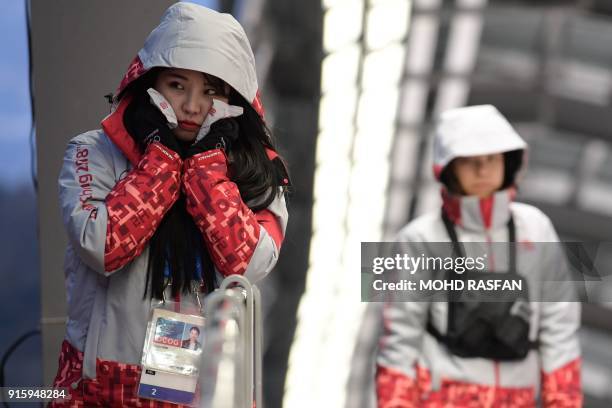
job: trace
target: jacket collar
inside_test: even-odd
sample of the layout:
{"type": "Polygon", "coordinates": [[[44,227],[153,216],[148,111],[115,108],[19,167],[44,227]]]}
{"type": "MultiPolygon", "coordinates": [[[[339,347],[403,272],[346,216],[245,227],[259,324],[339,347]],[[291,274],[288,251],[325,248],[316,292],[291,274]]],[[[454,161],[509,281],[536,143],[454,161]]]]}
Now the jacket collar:
{"type": "Polygon", "coordinates": [[[130,95],[127,95],[121,99],[118,104],[109,115],[102,120],[101,125],[106,134],[128,159],[133,166],[136,166],[140,159],[142,154],[133,138],[130,135],[126,129],[123,122],[123,116],[126,108],[129,104],[132,98],[130,95]]]}
{"type": "Polygon", "coordinates": [[[444,188],[442,188],[443,211],[453,223],[463,228],[476,231],[481,231],[500,228],[506,225],[510,216],[510,204],[513,200],[516,194],[516,190],[514,188],[498,191],[488,198],[482,199],[476,196],[460,196],[451,194],[444,188]]]}

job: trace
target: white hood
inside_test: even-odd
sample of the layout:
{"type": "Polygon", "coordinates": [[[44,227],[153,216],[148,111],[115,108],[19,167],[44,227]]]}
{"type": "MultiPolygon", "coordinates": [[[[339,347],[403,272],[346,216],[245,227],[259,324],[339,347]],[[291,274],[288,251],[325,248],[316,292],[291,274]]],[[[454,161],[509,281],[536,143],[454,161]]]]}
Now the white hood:
{"type": "Polygon", "coordinates": [[[138,55],[132,62],[115,95],[119,95],[126,86],[153,67],[169,67],[195,70],[213,75],[224,80],[252,104],[259,114],[263,116],[263,108],[259,100],[254,57],[250,44],[242,26],[230,15],[218,12],[192,3],[178,2],[169,7],[164,14],[159,25],[150,33],[138,55]]]}
{"type": "Polygon", "coordinates": [[[440,117],[435,130],[434,147],[434,174],[438,178],[445,167],[454,159],[458,157],[463,157],[507,152],[515,150],[526,150],[528,146],[525,142],[501,113],[493,105],[481,105],[477,106],[465,107],[445,111],[440,117]]]}

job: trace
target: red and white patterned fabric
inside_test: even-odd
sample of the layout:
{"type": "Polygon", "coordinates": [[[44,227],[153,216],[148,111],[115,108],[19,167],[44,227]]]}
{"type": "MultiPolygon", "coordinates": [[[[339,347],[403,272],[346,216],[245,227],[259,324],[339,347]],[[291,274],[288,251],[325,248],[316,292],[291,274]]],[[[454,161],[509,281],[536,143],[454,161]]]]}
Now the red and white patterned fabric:
{"type": "Polygon", "coordinates": [[[392,368],[382,366],[378,366],[376,376],[376,390],[378,398],[378,408],[400,408],[419,407],[419,388],[417,384],[417,378],[412,378],[392,368]]]}
{"type": "Polygon", "coordinates": [[[125,364],[97,359],[96,363],[97,379],[82,379],[82,370],[83,354],[65,340],[62,344],[59,369],[53,384],[54,388],[69,388],[69,397],[64,399],[51,402],[48,408],[70,408],[93,407],[118,408],[174,408],[187,407],[189,406],[139,398],[137,394],[141,371],[140,365],[125,364]]]}
{"type": "MultiPolygon", "coordinates": [[[[519,387],[513,388],[488,386],[443,379],[438,391],[432,390],[430,370],[416,366],[416,380],[390,368],[378,366],[377,375],[378,408],[435,408],[450,407],[473,408],[491,407],[508,408],[535,408],[537,399],[535,387],[519,387]]],[[[542,373],[543,378],[542,393],[542,406],[548,408],[558,407],[565,408],[574,408],[583,406],[580,378],[580,359],[577,359],[547,375],[542,373]]]]}
{"type": "Polygon", "coordinates": [[[259,239],[260,232],[257,220],[253,213],[241,199],[239,190],[235,184],[229,180],[227,173],[227,160],[222,150],[216,149],[201,153],[186,160],[183,176],[183,186],[186,197],[187,210],[204,236],[207,247],[215,265],[226,276],[232,274],[244,274],[259,239]]]}
{"type": "Polygon", "coordinates": [[[542,403],[544,408],[572,408],[582,406],[581,367],[581,359],[576,359],[551,372],[542,372],[542,403]]]}
{"type": "Polygon", "coordinates": [[[154,233],[166,213],[176,201],[180,192],[180,178],[182,162],[177,153],[156,142],[149,145],[145,153],[136,168],[132,169],[127,176],[118,182],[108,195],[106,199],[106,204],[108,216],[105,251],[105,268],[107,272],[119,269],[141,254],[148,241],[154,233]]]}

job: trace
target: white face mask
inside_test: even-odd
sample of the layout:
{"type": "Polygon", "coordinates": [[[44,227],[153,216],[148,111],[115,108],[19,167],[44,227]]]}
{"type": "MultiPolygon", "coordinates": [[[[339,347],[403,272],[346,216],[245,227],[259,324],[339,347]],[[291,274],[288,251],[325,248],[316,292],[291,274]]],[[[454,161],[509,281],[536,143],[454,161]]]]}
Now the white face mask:
{"type": "Polygon", "coordinates": [[[178,123],[176,115],[170,104],[163,95],[153,88],[148,88],[147,92],[150,96],[150,102],[158,108],[166,118],[168,122],[170,129],[175,129],[178,125],[178,123]]]}
{"type": "MultiPolygon", "coordinates": [[[[238,106],[230,105],[218,99],[213,99],[213,104],[204,121],[195,139],[194,143],[196,143],[209,133],[211,125],[221,119],[239,116],[243,114],[243,108],[238,106]]],[[[170,129],[174,129],[178,126],[177,117],[170,104],[161,93],[150,87],[147,91],[150,96],[150,100],[162,113],[167,119],[170,129]]]]}

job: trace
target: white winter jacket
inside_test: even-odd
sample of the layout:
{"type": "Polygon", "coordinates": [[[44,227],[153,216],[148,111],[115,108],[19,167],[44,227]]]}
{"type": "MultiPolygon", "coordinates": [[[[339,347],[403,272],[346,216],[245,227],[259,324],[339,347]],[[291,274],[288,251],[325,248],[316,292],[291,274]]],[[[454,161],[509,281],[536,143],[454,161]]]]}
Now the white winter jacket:
{"type": "MultiPolygon", "coordinates": [[[[89,131],[73,138],[68,144],[59,178],[59,197],[63,219],[69,239],[65,260],[66,289],[68,298],[68,317],[66,339],[61,356],[56,386],[77,386],[83,378],[93,387],[107,387],[96,381],[103,373],[107,381],[133,385],[137,378],[150,310],[151,299],[143,299],[148,261],[148,240],[182,188],[186,196],[188,209],[201,231],[219,277],[237,273],[256,281],[267,275],[277,262],[288,219],[284,195],[280,192],[267,208],[254,212],[242,200],[235,184],[229,179],[227,159],[223,151],[216,149],[182,160],[175,153],[158,143],[151,143],[143,155],[123,125],[122,116],[129,99],[116,100],[113,112],[102,121],[102,129],[89,131]],[[109,379],[109,370],[116,370],[115,379],[109,379]]],[[[263,108],[259,100],[253,54],[243,29],[233,17],[194,4],[181,2],[170,7],[163,16],[160,24],[149,36],[121,82],[117,95],[130,83],[154,67],[173,67],[202,71],[223,79],[244,97],[263,116],[263,108]]],[[[123,397],[105,402],[110,405],[129,405],[123,397]]],[[[269,160],[280,160],[275,152],[267,150],[269,160]]],[[[180,302],[194,304],[196,300],[185,296],[180,302]]],[[[106,395],[115,395],[106,388],[106,395]]]]}

